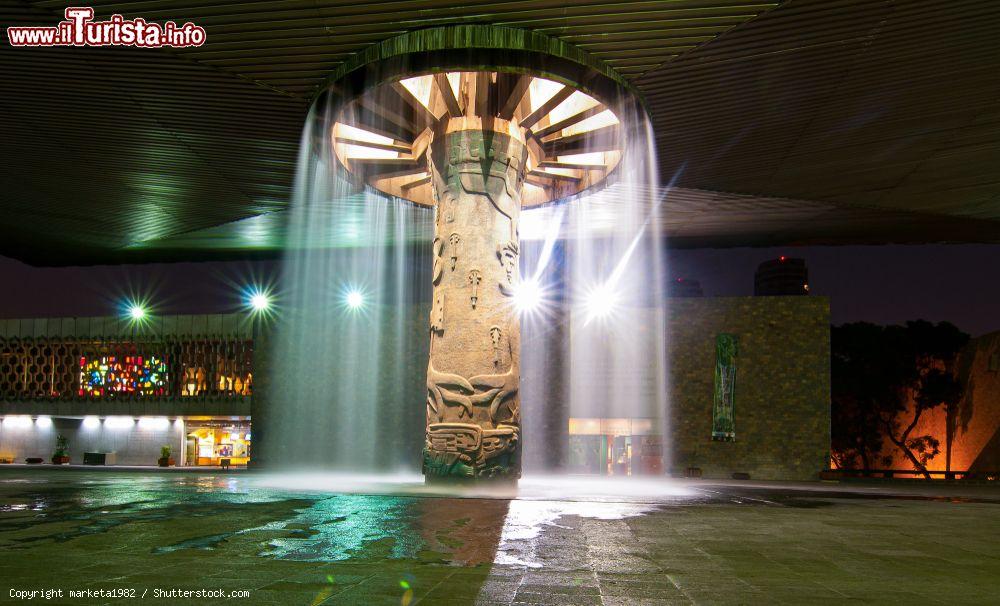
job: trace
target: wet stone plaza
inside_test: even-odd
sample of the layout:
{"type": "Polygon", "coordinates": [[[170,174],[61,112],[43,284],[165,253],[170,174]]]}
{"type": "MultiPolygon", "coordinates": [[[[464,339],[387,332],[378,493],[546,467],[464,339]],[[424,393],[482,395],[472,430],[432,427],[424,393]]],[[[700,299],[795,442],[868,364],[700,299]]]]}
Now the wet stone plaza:
{"type": "Polygon", "coordinates": [[[589,605],[915,603],[926,604],[992,604],[1000,590],[1000,493],[997,487],[866,483],[774,483],[658,480],[654,482],[525,478],[516,495],[472,490],[440,496],[415,477],[367,478],[336,476],[215,475],[180,472],[45,470],[10,466],[0,469],[0,576],[4,581],[3,601],[17,601],[12,591],[62,589],[64,597],[46,603],[123,604],[133,598],[69,597],[69,591],[115,591],[158,603],[343,604],[544,604],[589,605]],[[206,591],[198,600],[169,597],[173,591],[206,591]],[[216,597],[218,591],[244,593],[216,597]]]}

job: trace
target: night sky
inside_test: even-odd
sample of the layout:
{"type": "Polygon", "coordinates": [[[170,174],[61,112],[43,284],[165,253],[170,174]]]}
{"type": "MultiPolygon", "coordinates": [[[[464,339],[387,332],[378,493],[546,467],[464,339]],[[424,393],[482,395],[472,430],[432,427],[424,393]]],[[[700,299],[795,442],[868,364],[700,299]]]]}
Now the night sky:
{"type": "MultiPolygon", "coordinates": [[[[670,251],[671,276],[700,280],[706,296],[737,296],[753,294],[753,273],[759,262],[782,255],[805,258],[809,268],[811,293],[830,297],[833,324],[862,320],[880,323],[897,323],[915,319],[946,320],[975,336],[1000,329],[1000,245],[926,245],[922,246],[863,246],[708,249],[670,251]]],[[[272,283],[280,268],[280,262],[217,262],[54,268],[36,268],[0,256],[0,277],[6,286],[0,301],[0,318],[108,315],[119,313],[122,302],[131,295],[148,297],[156,313],[210,313],[238,311],[242,304],[240,288],[249,283],[272,283]]]]}

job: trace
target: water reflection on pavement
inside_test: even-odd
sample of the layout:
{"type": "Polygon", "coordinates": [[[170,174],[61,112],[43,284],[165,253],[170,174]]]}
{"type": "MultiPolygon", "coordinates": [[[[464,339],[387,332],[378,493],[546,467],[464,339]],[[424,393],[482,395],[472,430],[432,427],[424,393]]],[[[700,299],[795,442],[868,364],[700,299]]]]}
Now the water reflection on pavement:
{"type": "Polygon", "coordinates": [[[68,541],[84,535],[108,532],[125,523],[179,520],[226,513],[237,515],[243,505],[294,502],[293,516],[233,531],[190,538],[153,548],[153,553],[167,553],[187,549],[210,549],[240,533],[278,533],[259,554],[263,557],[307,561],[341,561],[360,555],[372,544],[385,543],[386,558],[415,558],[428,553],[437,554],[439,560],[461,566],[494,562],[539,568],[534,542],[546,529],[560,527],[559,520],[566,516],[609,520],[642,515],[669,498],[694,498],[697,493],[664,483],[659,490],[637,490],[638,485],[592,483],[574,494],[551,482],[523,482],[519,492],[485,487],[466,489],[426,487],[412,475],[371,478],[322,474],[269,476],[263,475],[220,476],[191,474],[85,473],[40,472],[33,470],[22,475],[6,472],[0,478],[0,533],[48,524],[53,525],[53,533],[35,532],[28,538],[0,539],[0,544],[15,548],[49,540],[68,541]]]}
{"type": "MultiPolygon", "coordinates": [[[[602,480],[565,477],[525,478],[516,489],[479,486],[466,488],[425,486],[419,476],[353,476],[322,474],[213,474],[25,469],[4,466],[0,468],[0,547],[8,556],[0,562],[0,576],[28,584],[193,584],[205,579],[239,588],[252,587],[258,603],[437,603],[635,603],[631,599],[652,596],[679,603],[698,603],[706,595],[718,602],[778,599],[778,592],[838,599],[854,594],[828,586],[834,579],[856,584],[858,567],[890,573],[896,563],[878,554],[895,552],[894,542],[917,515],[940,533],[911,540],[909,550],[926,558],[960,562],[979,553],[968,546],[990,526],[1000,500],[996,487],[950,487],[908,484],[890,486],[651,480],[602,480]],[[937,552],[945,539],[963,547],[946,554],[937,552]]],[[[911,584],[852,587],[860,596],[881,590],[887,599],[907,598],[911,584]]],[[[971,575],[962,588],[973,598],[980,587],[971,575]]],[[[985,564],[973,563],[961,569],[979,575],[985,564]]],[[[921,596],[941,584],[929,578],[921,596]]],[[[997,551],[988,543],[979,552],[997,551]]]]}

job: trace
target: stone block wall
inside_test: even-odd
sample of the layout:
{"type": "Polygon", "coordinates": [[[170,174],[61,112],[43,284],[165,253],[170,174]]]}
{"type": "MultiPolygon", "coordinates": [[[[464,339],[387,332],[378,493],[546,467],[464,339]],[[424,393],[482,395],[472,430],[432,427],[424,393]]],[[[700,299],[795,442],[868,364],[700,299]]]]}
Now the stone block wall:
{"type": "Polygon", "coordinates": [[[681,475],[687,467],[699,467],[706,478],[729,478],[734,473],[748,473],[752,479],[813,480],[828,466],[830,441],[830,349],[829,300],[819,297],[736,297],[672,299],[668,305],[669,409],[668,469],[681,475]],[[739,338],[735,394],[735,443],[711,440],[716,334],[733,333],[739,338]]]}

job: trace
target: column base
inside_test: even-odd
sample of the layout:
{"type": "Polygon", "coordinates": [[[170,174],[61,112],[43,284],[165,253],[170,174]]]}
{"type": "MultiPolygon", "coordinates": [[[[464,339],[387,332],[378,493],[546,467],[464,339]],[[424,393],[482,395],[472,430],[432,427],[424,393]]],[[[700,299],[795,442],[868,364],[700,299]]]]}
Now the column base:
{"type": "Polygon", "coordinates": [[[470,477],[466,478],[455,476],[443,476],[425,475],[424,480],[425,486],[446,487],[451,487],[470,486],[474,485],[516,489],[518,486],[519,478],[511,476],[485,478],[470,477]]]}
{"type": "Polygon", "coordinates": [[[444,475],[446,476],[430,475],[424,475],[424,482],[425,486],[439,487],[468,487],[472,486],[517,489],[520,478],[513,476],[479,477],[471,476],[467,477],[444,475]]]}
{"type": "Polygon", "coordinates": [[[494,429],[484,429],[475,424],[457,423],[435,423],[428,427],[427,442],[423,451],[422,471],[427,482],[449,481],[454,482],[516,482],[520,475],[519,427],[502,424],[494,429]]]}

